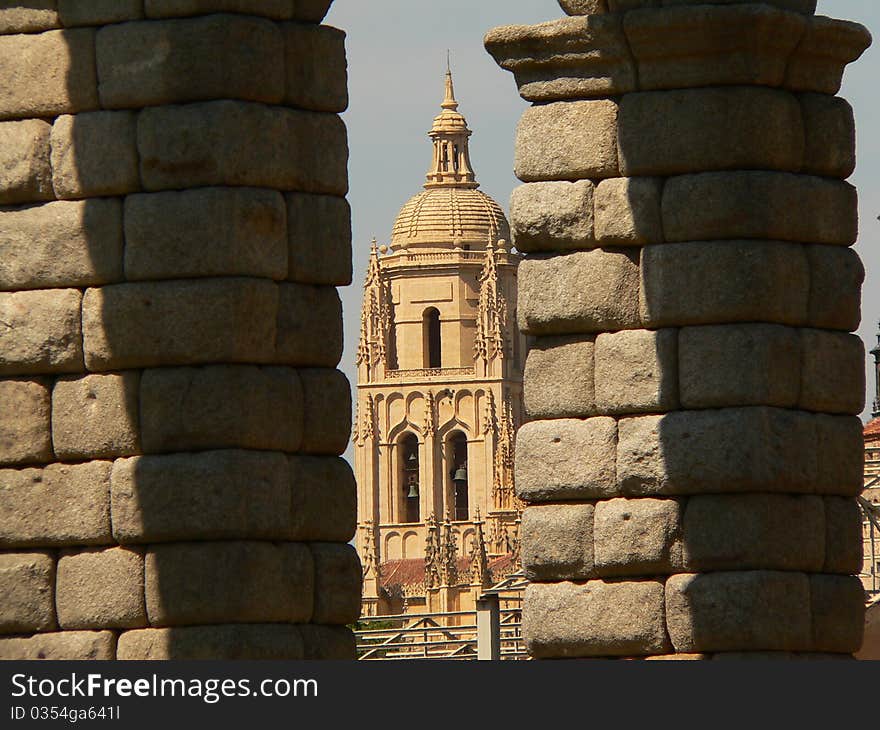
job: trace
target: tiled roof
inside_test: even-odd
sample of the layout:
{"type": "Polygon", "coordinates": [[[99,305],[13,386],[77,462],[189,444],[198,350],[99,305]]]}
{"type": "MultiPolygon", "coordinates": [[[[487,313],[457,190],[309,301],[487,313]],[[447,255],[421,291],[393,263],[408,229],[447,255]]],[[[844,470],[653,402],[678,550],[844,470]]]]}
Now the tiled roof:
{"type": "Polygon", "coordinates": [[[863,429],[863,433],[865,441],[869,441],[880,440],[880,418],[875,418],[868,423],[863,429]]]}
{"type": "MultiPolygon", "coordinates": [[[[425,563],[423,558],[388,560],[380,566],[380,584],[385,590],[390,590],[423,584],[425,580],[425,563]]],[[[499,581],[515,570],[515,566],[512,555],[508,554],[489,559],[488,566],[492,584],[499,581]]],[[[465,557],[458,557],[457,568],[460,576],[467,576],[470,571],[470,560],[465,557]]],[[[463,582],[468,582],[466,577],[463,582]]]]}

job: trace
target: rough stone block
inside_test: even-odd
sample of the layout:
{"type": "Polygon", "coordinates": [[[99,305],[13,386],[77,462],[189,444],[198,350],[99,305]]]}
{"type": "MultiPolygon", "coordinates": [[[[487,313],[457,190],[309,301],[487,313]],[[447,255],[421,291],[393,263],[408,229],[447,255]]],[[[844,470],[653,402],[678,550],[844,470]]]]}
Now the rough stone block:
{"type": "Polygon", "coordinates": [[[25,3],[21,2],[11,2],[7,1],[0,4],[0,35],[7,35],[21,33],[30,33],[53,29],[61,27],[57,8],[58,0],[29,0],[25,3]]]}
{"type": "Polygon", "coordinates": [[[285,539],[289,532],[291,502],[287,458],[279,453],[224,450],[192,454],[177,454],[119,459],[112,465],[111,498],[114,539],[124,544],[193,540],[262,539],[285,539]]]}
{"type": "Polygon", "coordinates": [[[329,26],[312,26],[299,23],[292,23],[283,25],[283,31],[286,78],[284,100],[286,104],[303,109],[328,112],[342,112],[348,107],[348,81],[344,32],[329,26]]]}
{"type": "Polygon", "coordinates": [[[347,170],[348,152],[345,125],[337,115],[287,109],[237,101],[226,100],[185,105],[148,108],[139,114],[138,135],[142,183],[150,191],[219,185],[266,187],[290,191],[344,195],[347,191],[347,170]]]}
{"type": "Polygon", "coordinates": [[[119,638],[117,659],[124,660],[221,660],[227,661],[250,660],[266,660],[287,661],[304,659],[300,627],[283,624],[227,624],[210,626],[198,626],[134,630],[122,633],[119,638]]]}
{"type": "Polygon", "coordinates": [[[683,547],[685,568],[690,571],[701,571],[761,569],[805,571],[821,571],[825,553],[825,516],[822,498],[815,496],[769,494],[744,494],[740,495],[695,495],[688,500],[684,514],[683,547]]]}
{"type": "Polygon", "coordinates": [[[324,626],[308,624],[299,627],[304,642],[305,660],[356,660],[356,639],[350,628],[342,626],[324,626]]]}
{"type": "Polygon", "coordinates": [[[58,12],[64,27],[99,25],[135,20],[143,18],[143,0],[89,0],[85,3],[80,0],[58,0],[58,12]]]}
{"type": "Polygon", "coordinates": [[[116,637],[113,631],[87,632],[66,632],[39,634],[29,637],[0,637],[0,660],[112,660],[116,658],[116,637]]]}
{"type": "Polygon", "coordinates": [[[104,108],[134,108],[217,99],[238,99],[276,104],[284,98],[285,69],[279,62],[284,52],[284,38],[276,25],[265,19],[239,16],[211,15],[198,18],[128,23],[104,27],[96,35],[98,90],[104,108]]]}
{"type": "Polygon", "coordinates": [[[332,457],[290,456],[289,461],[290,508],[289,539],[299,541],[349,542],[355,535],[357,519],[357,488],[351,466],[344,459],[332,457]]]}
{"type": "Polygon", "coordinates": [[[595,340],[595,390],[597,411],[601,413],[617,413],[650,412],[673,410],[678,407],[678,331],[673,329],[656,331],[634,330],[600,334],[595,340]]]}
{"type": "Polygon", "coordinates": [[[760,171],[739,171],[696,174],[674,177],[667,182],[663,195],[663,224],[667,241],[692,241],[738,239],[772,239],[799,242],[850,245],[856,241],[858,229],[858,204],[856,189],[847,183],[812,176],[760,171]]]}
{"type": "Polygon", "coordinates": [[[0,122],[0,204],[6,205],[50,200],[55,197],[52,186],[52,173],[50,163],[50,145],[51,125],[39,119],[0,122]]]}
{"type": "Polygon", "coordinates": [[[769,322],[793,325],[803,325],[807,317],[809,289],[809,268],[805,247],[793,243],[766,241],[718,241],[714,242],[694,242],[648,246],[643,249],[641,261],[641,312],[643,320],[648,327],[678,326],[692,324],[717,324],[739,322],[769,322]]]}
{"type": "Polygon", "coordinates": [[[862,647],[865,624],[865,590],[859,577],[814,574],[809,576],[810,602],[810,612],[812,623],[813,651],[825,652],[855,653],[862,647]]]}
{"type": "Polygon", "coordinates": [[[346,286],[352,284],[352,253],[351,210],[348,202],[343,198],[330,196],[302,194],[288,194],[286,198],[287,205],[288,251],[289,268],[287,278],[293,281],[304,283],[346,286]]]}
{"type": "Polygon", "coordinates": [[[147,612],[152,626],[222,623],[304,623],[309,621],[313,611],[314,591],[314,567],[311,553],[307,545],[293,543],[245,542],[216,542],[212,543],[178,543],[154,546],[147,552],[145,578],[147,612]]]}
{"type": "Polygon", "coordinates": [[[763,87],[717,87],[628,94],[620,102],[618,143],[621,175],[626,177],[648,175],[671,175],[703,170],[757,169],[797,171],[802,167],[804,151],[804,135],[799,103],[793,94],[763,87]]]}
{"type": "MultiPolygon", "coordinates": [[[[263,16],[277,20],[287,20],[293,16],[292,6],[304,2],[308,5],[315,5],[319,0],[250,0],[144,0],[145,11],[148,18],[158,18],[179,17],[215,13],[238,13],[263,16]]],[[[330,2],[323,0],[323,4],[329,8],[330,2]]]]}
{"type": "Polygon", "coordinates": [[[284,283],[279,285],[279,296],[275,360],[280,364],[313,367],[335,367],[340,361],[343,351],[343,332],[342,303],[335,287],[310,285],[294,283],[284,283]]]}
{"type": "Polygon", "coordinates": [[[865,346],[857,335],[814,329],[801,329],[799,333],[801,341],[802,362],[799,407],[807,410],[856,415],[861,413],[865,405],[865,346]]]}
{"type": "Polygon", "coordinates": [[[817,472],[814,480],[816,493],[821,494],[845,496],[858,496],[863,489],[864,445],[862,433],[863,425],[859,417],[816,414],[813,418],[817,441],[816,446],[817,472]]]}
{"type": "Polygon", "coordinates": [[[764,324],[737,324],[733,325],[685,327],[679,331],[679,383],[682,408],[713,408],[750,405],[765,405],[791,408],[796,406],[799,397],[801,376],[801,351],[799,331],[793,328],[764,324]]]}
{"type": "Polygon", "coordinates": [[[857,500],[850,498],[824,497],[825,521],[825,555],[821,572],[828,573],[854,574],[861,572],[863,557],[862,528],[862,512],[857,500]]]}
{"type": "Polygon", "coordinates": [[[350,386],[346,377],[340,370],[309,368],[297,370],[302,383],[304,406],[304,422],[301,451],[308,454],[336,456],[345,452],[351,434],[352,414],[352,404],[350,386]]]}
{"type": "Polygon", "coordinates": [[[664,234],[660,207],[663,182],[655,178],[612,178],[601,182],[597,187],[595,196],[596,238],[601,245],[639,245],[664,242],[664,234]]]}
{"type": "MultiPolygon", "coordinates": [[[[713,5],[742,4],[751,3],[753,0],[607,0],[608,7],[613,12],[620,12],[649,7],[662,7],[696,5],[713,5]]],[[[817,0],[759,0],[760,4],[773,6],[785,10],[811,15],[816,11],[817,0]]],[[[573,2],[578,2],[578,0],[565,0],[573,2]]]]}
{"type": "Polygon", "coordinates": [[[127,280],[139,280],[228,276],[251,276],[281,280],[288,275],[288,249],[283,196],[276,191],[245,188],[200,188],[200,189],[128,196],[125,202],[125,270],[127,280]]]}
{"type": "Polygon", "coordinates": [[[640,499],[619,499],[597,502],[595,510],[594,533],[595,566],[598,574],[604,576],[649,575],[662,575],[671,573],[681,564],[682,508],[677,500],[644,498],[640,499]]]}
{"type": "Polygon", "coordinates": [[[678,652],[708,651],[809,651],[812,647],[810,613],[806,608],[810,600],[810,583],[806,574],[774,571],[744,571],[700,574],[681,574],[670,577],[666,584],[666,623],[672,643],[678,652]]]}
{"type": "Polygon", "coordinates": [[[596,247],[593,224],[594,194],[595,186],[588,179],[574,183],[566,182],[546,182],[521,185],[513,191],[510,204],[511,227],[514,246],[521,252],[535,252],[596,247]]]}
{"type": "Polygon", "coordinates": [[[0,410],[0,464],[7,465],[47,462],[53,459],[51,439],[50,406],[50,391],[44,382],[35,380],[7,380],[0,380],[0,402],[3,406],[0,410]]]}
{"type": "Polygon", "coordinates": [[[83,370],[82,338],[80,320],[81,293],[75,289],[55,289],[47,290],[0,293],[0,320],[3,328],[0,332],[0,375],[77,372],[83,370]]]}
{"type": "Polygon", "coordinates": [[[555,658],[611,655],[626,656],[664,653],[670,650],[664,624],[663,585],[660,581],[610,582],[596,580],[584,583],[532,584],[526,588],[523,607],[523,633],[529,653],[535,658],[555,658]]]}
{"type": "MultiPolygon", "coordinates": [[[[303,390],[297,371],[289,368],[221,365],[201,368],[165,368],[145,371],[141,380],[140,408],[142,444],[146,454],[154,453],[236,448],[297,452],[302,444],[304,419],[303,390]]],[[[321,420],[331,420],[329,407],[321,413],[321,420]]]]}
{"type": "Polygon", "coordinates": [[[50,631],[56,628],[55,599],[54,590],[56,566],[53,556],[48,553],[34,552],[32,553],[0,553],[0,595],[4,596],[0,608],[0,634],[26,633],[40,631],[50,631]]]}
{"type": "Polygon", "coordinates": [[[515,175],[524,182],[551,180],[571,180],[619,177],[617,142],[618,104],[608,100],[590,101],[562,102],[536,106],[527,109],[520,120],[517,132],[515,159],[515,175]]]}
{"type": "Polygon", "coordinates": [[[790,60],[785,81],[785,86],[793,90],[818,92],[834,96],[840,89],[843,73],[846,65],[858,59],[871,43],[871,35],[865,27],[857,23],[820,16],[811,17],[804,36],[790,60]]]}
{"type": "Polygon", "coordinates": [[[829,246],[814,245],[806,247],[810,273],[810,290],[808,324],[813,327],[853,331],[857,329],[861,320],[861,290],[865,275],[864,267],[858,255],[852,249],[829,246]]]}
{"type": "Polygon", "coordinates": [[[803,171],[813,174],[844,179],[849,177],[855,169],[856,161],[855,153],[856,143],[855,121],[852,108],[846,100],[828,95],[807,93],[799,96],[804,123],[806,142],[803,171]]]}
{"type": "Polygon", "coordinates": [[[526,359],[523,387],[523,398],[526,415],[532,419],[570,417],[583,417],[595,414],[594,373],[594,337],[558,336],[554,337],[542,337],[534,339],[526,359]]]}
{"type": "Polygon", "coordinates": [[[98,101],[94,54],[94,30],[82,28],[71,30],[52,30],[37,34],[0,36],[0,119],[41,117],[48,118],[61,114],[91,110],[98,108],[98,101]]]}
{"type": "Polygon", "coordinates": [[[148,625],[144,603],[144,557],[142,552],[122,547],[105,549],[94,549],[78,552],[64,551],[58,561],[56,596],[59,623],[63,629],[134,628],[148,625]]]}
{"type": "Polygon", "coordinates": [[[82,318],[86,363],[89,370],[98,371],[143,367],[223,362],[271,362],[274,357],[278,293],[277,284],[261,279],[226,278],[121,284],[87,290],[83,299],[82,318]]]}
{"type": "Polygon", "coordinates": [[[118,200],[96,199],[82,202],[55,202],[40,206],[0,210],[0,290],[36,289],[63,286],[87,286],[116,282],[122,278],[122,207],[118,200]]]}
{"type": "Polygon", "coordinates": [[[568,579],[582,579],[594,577],[593,532],[594,508],[592,504],[550,504],[529,506],[523,513],[520,536],[523,568],[528,579],[532,581],[552,581],[568,579]]]}
{"type": "Polygon", "coordinates": [[[605,12],[607,12],[607,7],[606,0],[559,0],[560,7],[569,15],[590,15],[605,12]]]}
{"type": "Polygon", "coordinates": [[[101,111],[58,117],[52,127],[51,146],[52,179],[56,196],[61,199],[73,199],[105,195],[120,195],[138,190],[140,185],[136,138],[136,115],[132,112],[113,112],[101,111]]]}
{"type": "Polygon", "coordinates": [[[354,547],[347,544],[318,542],[310,544],[315,570],[314,599],[314,612],[311,619],[314,623],[332,625],[345,625],[355,623],[360,616],[362,575],[360,561],[354,547]]]}
{"type": "Polygon", "coordinates": [[[57,458],[65,460],[125,456],[137,453],[141,451],[138,418],[139,371],[61,378],[54,385],[52,403],[52,434],[54,450],[57,458]]]}
{"type": "Polygon", "coordinates": [[[515,468],[516,493],[523,499],[530,502],[588,499],[615,495],[615,450],[617,439],[617,424],[613,418],[599,417],[585,420],[564,419],[532,422],[521,427],[517,438],[515,468]]]}
{"type": "Polygon", "coordinates": [[[534,335],[600,332],[604,330],[631,329],[639,326],[638,300],[639,265],[632,254],[616,251],[593,250],[546,258],[529,258],[520,263],[518,276],[519,300],[518,316],[520,328],[524,333],[534,335]]]}

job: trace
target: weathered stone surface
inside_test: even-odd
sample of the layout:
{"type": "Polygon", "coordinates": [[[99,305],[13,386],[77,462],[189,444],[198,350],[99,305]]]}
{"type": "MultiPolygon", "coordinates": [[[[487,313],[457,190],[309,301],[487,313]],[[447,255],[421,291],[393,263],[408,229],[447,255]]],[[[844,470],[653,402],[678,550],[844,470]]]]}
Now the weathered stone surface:
{"type": "Polygon", "coordinates": [[[660,207],[663,182],[655,178],[612,178],[601,182],[597,187],[595,196],[596,240],[602,245],[640,245],[663,242],[665,238],[660,207]]]}
{"type": "Polygon", "coordinates": [[[240,16],[210,15],[198,18],[118,24],[101,28],[96,37],[98,89],[102,105],[106,108],[132,108],[217,99],[238,99],[276,104],[284,98],[285,68],[279,62],[284,52],[284,38],[276,25],[265,19],[240,16]]]}
{"type": "Polygon", "coordinates": [[[121,284],[87,290],[83,299],[82,318],[86,363],[90,370],[96,371],[143,367],[221,362],[271,362],[274,357],[278,293],[277,284],[262,279],[225,278],[121,284]]]}
{"type": "Polygon", "coordinates": [[[120,195],[138,190],[140,185],[136,140],[136,115],[132,112],[114,112],[100,111],[59,117],[52,126],[51,145],[52,180],[56,196],[61,199],[72,199],[105,195],[120,195]]]}
{"type": "Polygon", "coordinates": [[[607,10],[606,0],[559,0],[559,4],[566,13],[570,15],[589,15],[608,11],[607,10]]]}
{"type": "Polygon", "coordinates": [[[342,112],[348,107],[348,81],[344,32],[330,26],[314,26],[297,23],[283,25],[283,34],[285,61],[283,69],[286,73],[284,100],[285,104],[304,109],[328,112],[342,112]]]}
{"type": "Polygon", "coordinates": [[[855,153],[856,139],[854,115],[851,105],[842,98],[820,94],[805,93],[799,96],[804,124],[806,143],[803,172],[844,179],[850,176],[854,170],[856,162],[855,153]]]}
{"type": "Polygon", "coordinates": [[[523,398],[526,415],[531,419],[588,416],[596,413],[594,387],[594,338],[578,336],[535,337],[527,356],[524,373],[523,398]]]}
{"type": "Polygon", "coordinates": [[[847,64],[858,59],[871,43],[871,35],[865,27],[857,23],[820,16],[810,18],[806,31],[789,64],[785,80],[786,87],[800,91],[814,91],[834,96],[839,91],[844,70],[847,64]]]}
{"type": "Polygon", "coordinates": [[[300,627],[284,624],[228,624],[224,625],[179,627],[171,628],[143,629],[123,632],[119,638],[117,659],[122,660],[265,660],[287,661],[304,659],[300,627]]]}
{"type": "MultiPolygon", "coordinates": [[[[199,368],[167,368],[146,370],[142,376],[140,410],[142,443],[145,453],[153,453],[236,448],[297,452],[302,444],[304,416],[303,391],[298,372],[287,367],[222,366],[199,368]]],[[[314,423],[331,421],[329,414],[324,411],[314,423]]]]}
{"type": "MultiPolygon", "coordinates": [[[[293,16],[292,5],[303,3],[303,0],[250,0],[143,0],[147,18],[181,17],[212,13],[238,13],[263,16],[278,20],[287,20],[293,16]]],[[[305,0],[306,5],[324,4],[328,8],[332,0],[305,0]]],[[[315,21],[319,22],[323,15],[315,21]]]]}
{"type": "Polygon", "coordinates": [[[143,0],[89,0],[85,3],[80,0],[58,0],[58,12],[64,26],[69,27],[108,24],[143,18],[143,0]]]}
{"type": "Polygon", "coordinates": [[[613,418],[598,417],[585,420],[563,419],[548,421],[535,421],[522,426],[518,434],[516,447],[515,478],[517,494],[526,501],[537,502],[615,496],[615,449],[617,438],[617,425],[613,418]]]}
{"type": "Polygon", "coordinates": [[[865,275],[864,267],[858,255],[854,250],[829,246],[814,245],[805,247],[810,268],[810,290],[808,324],[813,327],[851,331],[856,330],[861,320],[861,290],[865,275]]]}
{"type": "Polygon", "coordinates": [[[523,261],[518,269],[519,302],[518,313],[520,329],[525,333],[533,335],[599,332],[605,330],[636,328],[639,324],[638,301],[638,285],[639,267],[633,255],[628,253],[594,250],[546,258],[531,258],[523,261]]]}
{"type": "MultiPolygon", "coordinates": [[[[701,170],[757,169],[797,171],[802,167],[804,151],[804,135],[799,102],[791,93],[760,87],[718,87],[628,94],[621,99],[619,117],[619,147],[620,173],[625,177],[645,175],[671,175],[701,170]]],[[[545,130],[546,135],[558,130],[545,130]]]]}
{"type": "Polygon", "coordinates": [[[856,189],[847,183],[812,176],[760,171],[735,171],[680,176],[670,179],[665,186],[663,196],[663,227],[668,241],[692,241],[738,239],[772,239],[799,242],[849,245],[855,242],[858,230],[858,206],[856,189]]]}
{"type": "Polygon", "coordinates": [[[619,498],[597,503],[595,508],[594,535],[595,566],[598,574],[604,576],[649,575],[661,575],[673,572],[681,563],[682,546],[681,541],[681,506],[677,500],[644,498],[638,499],[619,498]]]}
{"type": "Polygon", "coordinates": [[[654,327],[760,321],[802,326],[807,318],[809,287],[809,268],[805,247],[794,243],[763,241],[719,241],[715,242],[694,242],[648,246],[643,249],[641,261],[641,316],[647,326],[654,327]]]}
{"type": "Polygon", "coordinates": [[[50,631],[56,628],[54,585],[55,581],[55,562],[52,554],[40,552],[31,553],[0,553],[0,595],[4,595],[0,606],[0,634],[25,633],[39,631],[50,631]]]}
{"type": "Polygon", "coordinates": [[[54,289],[47,290],[0,293],[0,321],[3,327],[0,331],[0,375],[77,372],[83,369],[82,337],[80,323],[80,311],[81,293],[75,289],[54,289]]]}
{"type": "Polygon", "coordinates": [[[865,597],[864,588],[859,577],[814,574],[809,576],[810,602],[810,612],[812,624],[813,651],[825,652],[853,653],[858,651],[862,645],[865,622],[865,597]]]}
{"type": "Polygon", "coordinates": [[[54,30],[32,35],[12,35],[0,36],[0,119],[40,117],[48,118],[56,115],[96,109],[98,105],[94,56],[94,30],[82,28],[71,30],[54,30]]]}
{"type": "Polygon", "coordinates": [[[594,508],[592,504],[550,504],[546,505],[532,505],[523,512],[520,536],[523,568],[528,579],[532,581],[552,581],[564,579],[582,579],[594,577],[593,562],[593,528],[594,508]]]}
{"type": "Polygon", "coordinates": [[[46,634],[37,634],[31,637],[0,637],[0,660],[115,660],[116,644],[116,637],[113,631],[85,632],[66,631],[46,634]]]}
{"type": "Polygon", "coordinates": [[[677,652],[708,651],[787,651],[812,649],[810,612],[805,610],[810,600],[810,583],[806,574],[774,571],[745,571],[699,574],[681,574],[670,577],[666,584],[666,623],[672,642],[677,652]]]}
{"type": "Polygon", "coordinates": [[[31,33],[60,27],[59,15],[57,9],[58,0],[30,0],[26,3],[18,2],[5,2],[0,5],[0,35],[6,35],[20,33],[31,33]]]}
{"type": "Polygon", "coordinates": [[[828,573],[854,574],[861,571],[863,556],[862,529],[862,513],[857,500],[850,498],[824,497],[825,525],[825,555],[821,572],[828,573]]]}
{"type": "Polygon", "coordinates": [[[351,209],[346,199],[332,196],[301,194],[285,195],[287,204],[288,256],[289,269],[287,279],[303,283],[346,286],[352,283],[351,226],[351,209]]]}
{"type": "Polygon", "coordinates": [[[304,623],[309,621],[313,611],[314,581],[314,567],[311,552],[306,545],[294,543],[242,542],[216,542],[212,543],[177,543],[150,547],[146,557],[146,604],[151,626],[165,626],[232,622],[267,623],[304,623]]]}
{"type": "Polygon", "coordinates": [[[52,464],[44,468],[8,469],[0,470],[0,545],[6,548],[70,545],[98,545],[112,542],[110,522],[110,462],[97,461],[76,465],[52,464]]]}
{"type": "Polygon", "coordinates": [[[51,439],[50,408],[50,391],[44,382],[36,380],[7,380],[0,380],[0,403],[4,404],[0,412],[0,464],[7,465],[35,463],[51,461],[53,457],[51,439]]]}
{"type": "Polygon", "coordinates": [[[354,660],[356,656],[356,643],[354,634],[348,627],[340,626],[324,626],[309,624],[299,627],[304,642],[305,660],[354,660]]]}
{"type": "Polygon", "coordinates": [[[816,414],[813,418],[817,438],[816,450],[817,468],[815,492],[821,494],[847,496],[858,496],[863,488],[864,444],[862,433],[863,426],[858,416],[839,416],[816,414]]]}
{"type": "Polygon", "coordinates": [[[513,243],[520,252],[549,251],[596,247],[593,230],[594,184],[588,180],[573,183],[567,182],[547,182],[522,185],[513,191],[510,204],[510,217],[513,243]]]}
{"type": "Polygon", "coordinates": [[[808,410],[831,413],[860,415],[865,405],[865,346],[857,335],[814,329],[801,329],[799,333],[801,342],[802,360],[799,407],[808,410]]]}
{"type": "Polygon", "coordinates": [[[52,438],[56,458],[67,460],[123,456],[139,453],[141,449],[138,420],[138,402],[140,373],[135,370],[123,373],[92,375],[81,377],[74,376],[58,379],[53,390],[52,407],[52,438]]]}
{"type": "Polygon", "coordinates": [[[353,546],[346,544],[318,542],[309,545],[314,562],[314,610],[311,620],[315,623],[332,625],[336,624],[345,625],[356,622],[361,613],[361,591],[362,579],[361,564],[356,551],[353,546]]]}
{"type": "Polygon", "coordinates": [[[679,335],[679,382],[681,403],[683,408],[713,408],[750,405],[766,405],[792,408],[798,403],[801,378],[801,351],[799,331],[793,328],[764,324],[736,324],[732,325],[688,327],[681,328],[679,335]]]}
{"type": "Polygon", "coordinates": [[[28,120],[0,122],[0,203],[5,205],[50,200],[54,198],[50,160],[50,145],[51,125],[37,118],[28,120]]]}
{"type": "Polygon", "coordinates": [[[333,0],[295,0],[293,7],[293,19],[306,22],[319,23],[323,20],[327,13],[333,0]]]}
{"type": "MultiPolygon", "coordinates": [[[[660,7],[698,5],[729,5],[751,3],[753,0],[606,0],[611,12],[618,12],[649,7],[660,7]]],[[[761,4],[773,6],[785,10],[812,15],[816,10],[817,0],[758,0],[761,4]]]]}
{"type": "Polygon", "coordinates": [[[192,454],[177,454],[119,459],[112,465],[111,494],[114,539],[124,544],[165,542],[178,540],[284,539],[288,536],[291,506],[287,458],[281,453],[224,450],[192,454]]]}
{"type": "Polygon", "coordinates": [[[336,115],[278,108],[257,104],[229,100],[145,109],[139,116],[138,135],[142,183],[148,191],[217,185],[251,186],[344,196],[347,192],[347,145],[345,125],[336,115]]]}
{"type": "Polygon", "coordinates": [[[685,569],[692,571],[763,569],[813,571],[821,571],[825,553],[825,516],[822,498],[815,496],[768,494],[714,495],[695,495],[688,500],[684,513],[683,549],[685,569]]]}
{"type": "Polygon", "coordinates": [[[58,563],[56,598],[59,625],[65,629],[132,628],[148,625],[144,603],[144,557],[142,552],[122,547],[105,549],[94,549],[77,552],[63,551],[58,563]]]}
{"type": "Polygon", "coordinates": [[[596,580],[583,583],[531,584],[526,588],[523,607],[523,633],[529,653],[536,658],[554,658],[611,655],[639,655],[665,653],[670,649],[664,625],[663,585],[660,581],[610,582],[596,580]]]}
{"type": "Polygon", "coordinates": [[[200,188],[200,189],[128,196],[125,202],[125,273],[128,280],[191,278],[215,276],[246,276],[285,279],[288,268],[288,248],[283,195],[275,191],[247,188],[200,188]]]}
{"type": "Polygon", "coordinates": [[[788,60],[803,35],[807,23],[803,17],[760,4],[721,6],[707,4],[696,7],[666,7],[627,13],[624,20],[626,36],[638,67],[640,89],[676,89],[705,86],[742,85],[780,86],[785,77],[788,60]]]}
{"type": "Polygon", "coordinates": [[[346,543],[354,537],[357,520],[357,488],[351,466],[343,459],[334,457],[290,456],[289,461],[290,509],[289,539],[299,541],[321,541],[346,543]]]}
{"type": "Polygon", "coordinates": [[[515,160],[515,173],[522,182],[549,180],[571,180],[619,177],[617,144],[618,104],[607,100],[563,102],[531,107],[525,111],[518,125],[515,160]]]}
{"type": "Polygon", "coordinates": [[[656,331],[634,330],[600,334],[595,341],[595,391],[597,411],[601,413],[615,413],[652,412],[674,410],[678,405],[678,331],[673,329],[656,331]]]}
{"type": "Polygon", "coordinates": [[[344,374],[339,370],[311,368],[296,370],[302,383],[304,410],[304,424],[301,449],[306,454],[337,456],[345,452],[351,434],[352,414],[352,406],[350,386],[344,374]]]}
{"type": "Polygon", "coordinates": [[[54,202],[40,206],[0,210],[0,290],[36,289],[63,286],[90,286],[119,281],[122,277],[122,207],[118,200],[96,199],[82,202],[54,202]]]}
{"type": "Polygon", "coordinates": [[[284,283],[279,285],[279,295],[275,360],[280,364],[314,367],[335,367],[340,361],[343,351],[343,333],[342,302],[335,287],[290,283],[284,283]]]}

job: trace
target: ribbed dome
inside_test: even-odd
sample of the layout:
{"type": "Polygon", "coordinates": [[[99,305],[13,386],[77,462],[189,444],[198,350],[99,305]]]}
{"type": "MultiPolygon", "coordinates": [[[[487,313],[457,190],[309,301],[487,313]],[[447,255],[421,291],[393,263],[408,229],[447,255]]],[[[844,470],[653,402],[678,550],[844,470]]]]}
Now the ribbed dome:
{"type": "Polygon", "coordinates": [[[438,187],[428,189],[413,197],[403,206],[394,225],[391,242],[392,248],[407,248],[414,245],[431,246],[469,245],[473,248],[484,248],[491,236],[493,244],[502,239],[509,241],[510,235],[508,222],[501,207],[491,197],[476,189],[452,187],[438,187]]]}

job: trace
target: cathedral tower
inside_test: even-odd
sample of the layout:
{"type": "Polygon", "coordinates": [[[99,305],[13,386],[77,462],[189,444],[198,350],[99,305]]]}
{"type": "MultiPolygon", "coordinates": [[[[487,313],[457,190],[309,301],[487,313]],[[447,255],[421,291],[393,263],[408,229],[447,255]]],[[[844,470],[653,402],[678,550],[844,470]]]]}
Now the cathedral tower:
{"type": "Polygon", "coordinates": [[[354,435],[359,514],[358,548],[364,568],[364,614],[467,609],[480,586],[511,569],[517,540],[518,512],[513,487],[513,439],[521,417],[523,345],[515,323],[517,255],[509,249],[509,225],[499,204],[479,190],[468,152],[471,132],[455,98],[451,72],[447,71],[445,100],[429,134],[434,152],[424,189],[404,205],[394,224],[390,248],[373,243],[364,290],[360,343],[357,354],[358,390],[354,435]]]}

